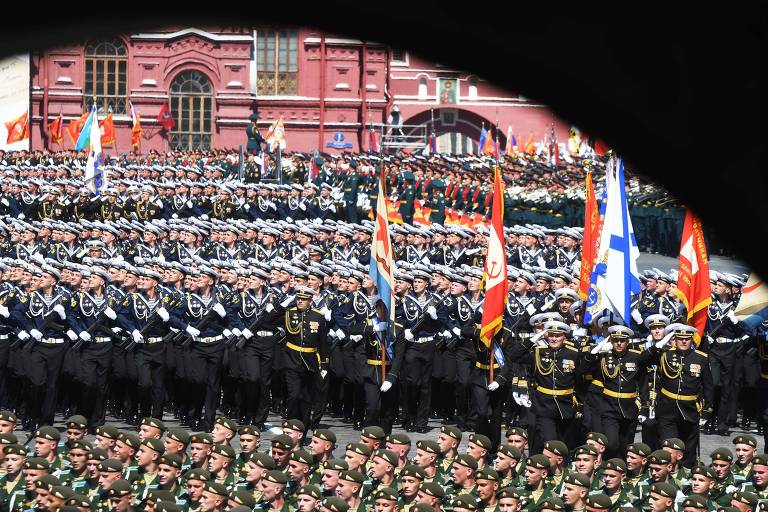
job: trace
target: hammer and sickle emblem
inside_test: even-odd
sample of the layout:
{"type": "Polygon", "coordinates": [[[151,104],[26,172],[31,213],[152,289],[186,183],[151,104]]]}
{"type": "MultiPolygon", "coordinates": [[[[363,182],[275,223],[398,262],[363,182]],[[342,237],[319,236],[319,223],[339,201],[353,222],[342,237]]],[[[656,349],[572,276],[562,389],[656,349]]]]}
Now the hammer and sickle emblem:
{"type": "Polygon", "coordinates": [[[490,279],[495,279],[499,277],[501,272],[501,265],[499,265],[497,261],[491,261],[490,264],[490,268],[488,271],[488,275],[490,279]],[[496,271],[495,271],[498,264],[500,270],[496,271]]]}

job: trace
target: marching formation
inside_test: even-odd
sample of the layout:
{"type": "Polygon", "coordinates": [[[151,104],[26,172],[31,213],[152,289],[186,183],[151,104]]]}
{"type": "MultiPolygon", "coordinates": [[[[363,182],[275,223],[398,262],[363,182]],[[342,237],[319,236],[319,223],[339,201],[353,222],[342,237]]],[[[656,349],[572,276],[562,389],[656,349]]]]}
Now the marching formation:
{"type": "MultiPolygon", "coordinates": [[[[472,179],[464,185],[393,166],[389,217],[405,222],[389,226],[394,264],[392,316],[382,310],[383,297],[369,273],[376,224],[366,217],[379,196],[376,175],[361,195],[360,175],[346,171],[340,183],[324,164],[289,184],[249,183],[226,178],[226,169],[217,165],[109,165],[112,187],[93,198],[75,164],[1,164],[0,225],[0,408],[3,471],[0,508],[53,510],[267,510],[611,510],[628,507],[658,510],[713,510],[722,506],[754,511],[768,494],[768,463],[751,435],[737,436],[734,449],[719,448],[708,466],[698,452],[700,428],[726,435],[740,412],[745,430],[755,421],[761,434],[765,410],[765,334],[746,329],[734,315],[747,276],[711,272],[714,295],[701,342],[674,290],[675,273],[646,269],[631,305],[631,323],[607,313],[582,326],[587,306],[579,299],[582,228],[570,227],[550,213],[502,228],[506,244],[506,298],[499,328],[490,345],[482,341],[486,259],[493,234],[486,221],[448,222],[447,189],[465,186],[476,212],[489,217],[491,187],[474,192],[472,179]],[[361,442],[347,445],[345,455],[334,454],[336,435],[320,426],[324,415],[340,416],[361,433],[361,442]],[[287,418],[269,453],[259,453],[259,441],[270,411],[287,418]],[[406,432],[430,433],[429,418],[443,420],[436,441],[420,441],[413,451],[406,432]],[[429,190],[427,223],[414,222],[416,192],[429,190]],[[119,432],[106,423],[107,411],[138,427],[140,433],[119,432]],[[52,426],[57,411],[69,416],[66,443],[52,426]],[[30,431],[34,454],[18,444],[14,428],[30,431]],[[172,417],[193,432],[164,428],[163,419],[172,417]],[[456,452],[464,432],[470,432],[467,453],[456,452]],[[239,434],[240,454],[230,446],[239,434]]],[[[505,203],[520,198],[511,175],[505,203]]],[[[351,160],[371,166],[386,165],[363,156],[351,160]]]]}

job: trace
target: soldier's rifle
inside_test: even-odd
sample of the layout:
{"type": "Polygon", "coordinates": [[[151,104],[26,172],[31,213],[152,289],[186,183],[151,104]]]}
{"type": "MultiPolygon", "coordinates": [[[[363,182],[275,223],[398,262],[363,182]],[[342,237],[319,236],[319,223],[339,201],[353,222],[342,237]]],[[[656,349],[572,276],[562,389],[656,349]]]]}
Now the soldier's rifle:
{"type": "MultiPolygon", "coordinates": [[[[65,325],[60,323],[54,323],[55,318],[60,317],[52,308],[44,318],[42,324],[38,330],[41,333],[45,332],[48,328],[52,327],[58,330],[64,331],[65,325]]],[[[26,351],[31,351],[36,341],[32,336],[28,341],[30,341],[22,349],[26,351]]]]}
{"type": "MultiPolygon", "coordinates": [[[[214,314],[218,315],[214,309],[215,305],[214,303],[193,327],[199,331],[202,331],[212,321],[214,314]]],[[[179,343],[182,348],[188,347],[193,342],[193,337],[184,330],[180,330],[172,339],[173,342],[179,343]]],[[[223,306],[231,298],[234,292],[230,292],[223,300],[217,303],[223,306]]],[[[229,338],[224,342],[228,342],[229,338]]]]}

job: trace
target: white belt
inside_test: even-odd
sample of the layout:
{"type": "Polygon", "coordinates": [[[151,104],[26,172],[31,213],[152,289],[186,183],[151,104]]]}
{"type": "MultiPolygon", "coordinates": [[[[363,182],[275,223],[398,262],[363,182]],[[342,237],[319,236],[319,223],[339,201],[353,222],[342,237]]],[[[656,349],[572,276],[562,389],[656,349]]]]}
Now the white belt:
{"type": "Polygon", "coordinates": [[[8,334],[2,334],[4,335],[0,335],[0,340],[5,340],[9,339],[10,335],[8,334]]]}
{"type": "Polygon", "coordinates": [[[274,331],[259,331],[255,333],[258,336],[272,336],[275,334],[274,331]]]}
{"type": "Polygon", "coordinates": [[[110,342],[112,338],[108,337],[95,337],[94,340],[95,343],[101,343],[110,342]]]}
{"type": "Polygon", "coordinates": [[[526,339],[531,338],[533,334],[529,332],[521,332],[516,335],[521,339],[526,339]]]}
{"type": "Polygon", "coordinates": [[[718,343],[724,344],[728,343],[732,343],[736,340],[732,339],[723,337],[717,337],[715,341],[718,343]]]}
{"type": "Polygon", "coordinates": [[[222,340],[224,337],[223,335],[219,335],[217,336],[209,337],[199,338],[199,342],[204,343],[211,343],[222,340]]]}
{"type": "Polygon", "coordinates": [[[59,344],[64,343],[64,339],[62,338],[42,338],[39,342],[46,344],[59,344]]]}
{"type": "Polygon", "coordinates": [[[145,341],[148,344],[152,344],[156,343],[161,342],[163,338],[161,337],[148,337],[150,338],[146,338],[145,341]]]}
{"type": "Polygon", "coordinates": [[[434,336],[431,336],[427,337],[423,337],[417,338],[413,340],[413,343],[423,344],[434,340],[434,336]]]}

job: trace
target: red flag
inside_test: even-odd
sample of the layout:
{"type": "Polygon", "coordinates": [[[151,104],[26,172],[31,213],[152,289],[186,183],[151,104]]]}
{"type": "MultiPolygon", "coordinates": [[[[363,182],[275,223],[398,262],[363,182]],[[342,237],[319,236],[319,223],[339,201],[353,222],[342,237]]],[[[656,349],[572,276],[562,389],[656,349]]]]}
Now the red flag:
{"type": "Polygon", "coordinates": [[[25,113],[14,119],[5,123],[7,130],[7,139],[6,144],[10,144],[30,138],[30,130],[28,120],[28,112],[25,113]]]}
{"type": "Polygon", "coordinates": [[[376,153],[380,152],[379,148],[377,136],[376,132],[375,132],[372,127],[369,131],[369,152],[376,153]]]}
{"type": "Polygon", "coordinates": [[[495,156],[496,150],[493,137],[490,129],[485,139],[483,147],[481,149],[481,153],[487,156],[495,156]]]}
{"type": "Polygon", "coordinates": [[[64,128],[63,117],[61,113],[54,121],[49,124],[49,128],[51,135],[52,141],[56,144],[61,145],[63,141],[64,128]]]}
{"type": "Polygon", "coordinates": [[[495,171],[491,226],[488,242],[488,249],[484,271],[486,293],[482,317],[480,339],[487,347],[491,348],[491,340],[501,329],[508,292],[508,284],[505,245],[506,241],[503,230],[503,184],[501,178],[500,168],[496,166],[495,171]]]}
{"type": "Polygon", "coordinates": [[[582,300],[586,300],[590,287],[590,276],[596,262],[597,252],[596,241],[600,239],[600,223],[599,212],[597,205],[591,171],[588,171],[586,175],[585,221],[582,243],[582,249],[579,290],[579,295],[582,300]]]}
{"type": "Polygon", "coordinates": [[[157,118],[158,123],[162,126],[165,131],[171,131],[175,126],[175,121],[171,113],[170,108],[168,102],[165,102],[162,106],[157,118]]]}
{"type": "Polygon", "coordinates": [[[99,122],[99,125],[101,133],[101,145],[115,145],[115,130],[113,118],[110,112],[105,119],[99,122]]]}
{"type": "Polygon", "coordinates": [[[681,241],[681,246],[679,259],[678,284],[674,292],[686,306],[688,323],[698,330],[698,336],[694,337],[697,347],[706,326],[708,307],[712,301],[709,274],[708,257],[702,228],[700,220],[687,208],[681,241]]]}
{"type": "Polygon", "coordinates": [[[87,119],[91,112],[86,112],[79,118],[71,120],[68,124],[67,132],[73,145],[76,145],[77,140],[82,129],[87,119]]]}

